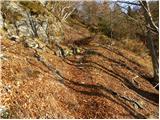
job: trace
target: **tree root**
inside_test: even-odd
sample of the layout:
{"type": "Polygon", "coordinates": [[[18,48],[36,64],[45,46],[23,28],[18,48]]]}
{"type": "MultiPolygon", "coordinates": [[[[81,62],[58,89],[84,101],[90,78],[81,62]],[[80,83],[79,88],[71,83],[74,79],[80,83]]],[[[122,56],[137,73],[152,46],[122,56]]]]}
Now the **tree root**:
{"type": "Polygon", "coordinates": [[[63,78],[58,70],[49,63],[39,54],[37,50],[35,50],[35,52],[34,57],[37,58],[38,62],[39,61],[46,67],[54,74],[61,79],[63,79],[63,78]]]}
{"type": "MultiPolygon", "coordinates": [[[[49,63],[39,54],[37,50],[35,50],[35,54],[34,57],[36,57],[38,61],[39,61],[46,67],[54,74],[58,77],[58,79],[62,80],[63,82],[66,78],[62,76],[64,75],[60,75],[62,74],[54,67],[49,63]]],[[[135,104],[138,108],[143,109],[143,106],[139,103],[133,99],[129,98],[125,96],[123,96],[116,92],[110,89],[109,90],[113,96],[115,96],[119,97],[124,100],[125,100],[134,104],[135,107],[135,104]]],[[[97,85],[100,89],[101,87],[103,90],[107,89],[103,87],[103,86],[99,84],[97,85]]]]}
{"type": "Polygon", "coordinates": [[[143,109],[143,106],[137,101],[133,99],[129,98],[128,97],[119,95],[119,97],[123,99],[128,101],[129,102],[133,103],[134,105],[135,106],[136,106],[141,109],[143,109]]]}

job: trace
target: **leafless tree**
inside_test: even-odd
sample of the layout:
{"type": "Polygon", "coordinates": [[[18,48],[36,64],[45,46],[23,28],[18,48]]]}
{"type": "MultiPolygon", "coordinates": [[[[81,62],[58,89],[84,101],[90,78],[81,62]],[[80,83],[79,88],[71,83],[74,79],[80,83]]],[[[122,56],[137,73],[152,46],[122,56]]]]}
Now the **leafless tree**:
{"type": "Polygon", "coordinates": [[[147,1],[143,1],[141,0],[139,1],[144,10],[144,15],[146,24],[147,32],[147,44],[150,50],[151,55],[152,59],[152,61],[154,72],[154,77],[157,82],[159,82],[159,67],[158,56],[156,55],[156,51],[154,47],[154,43],[151,35],[151,31],[155,31],[158,35],[159,33],[159,29],[154,22],[151,14],[149,5],[147,1]]]}
{"type": "Polygon", "coordinates": [[[57,40],[55,41],[59,44],[63,38],[64,36],[64,32],[63,30],[67,21],[66,21],[69,16],[74,12],[75,8],[76,8],[74,3],[73,2],[69,2],[69,1],[66,2],[62,1],[64,2],[56,1],[57,2],[53,1],[48,1],[45,6],[46,6],[47,9],[51,16],[51,25],[52,29],[54,32],[55,37],[57,40]]]}
{"type": "MultiPolygon", "coordinates": [[[[159,82],[159,66],[158,57],[156,53],[156,50],[154,46],[156,46],[153,44],[155,44],[153,40],[151,34],[152,36],[152,32],[157,33],[155,34],[159,34],[159,27],[157,26],[156,25],[154,21],[153,20],[150,9],[149,4],[146,0],[140,0],[135,2],[123,1],[118,1],[118,3],[121,3],[130,5],[134,5],[142,7],[144,12],[143,11],[143,16],[145,19],[145,24],[141,24],[140,23],[141,27],[145,26],[147,31],[145,36],[147,37],[147,47],[149,48],[152,60],[152,62],[154,73],[154,80],[156,83],[159,82]]],[[[138,23],[138,21],[130,16],[128,17],[130,18],[134,21],[138,23]]],[[[124,8],[123,6],[120,7],[124,8]]],[[[125,15],[125,12],[124,13],[125,15]]]]}
{"type": "Polygon", "coordinates": [[[2,1],[0,1],[0,29],[4,28],[3,27],[4,22],[3,21],[2,10],[1,12],[2,5],[2,1]]]}

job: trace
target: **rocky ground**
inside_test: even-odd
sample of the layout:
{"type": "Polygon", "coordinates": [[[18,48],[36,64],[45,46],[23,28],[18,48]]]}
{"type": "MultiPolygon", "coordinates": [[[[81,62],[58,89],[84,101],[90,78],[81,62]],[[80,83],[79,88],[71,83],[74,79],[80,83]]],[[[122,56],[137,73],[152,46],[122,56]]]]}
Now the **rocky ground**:
{"type": "MultiPolygon", "coordinates": [[[[0,108],[1,118],[158,118],[159,100],[159,93],[149,81],[150,75],[152,70],[151,68],[150,57],[142,58],[131,52],[109,45],[102,45],[95,36],[94,41],[92,37],[89,43],[79,45],[80,50],[79,54],[69,55],[64,58],[58,57],[53,50],[45,46],[44,49],[28,47],[22,42],[18,42],[7,39],[2,39],[1,47],[2,51],[1,55],[2,71],[1,70],[2,85],[1,110],[0,108]]],[[[86,35],[83,40],[79,39],[79,42],[88,41],[86,35]]]]}

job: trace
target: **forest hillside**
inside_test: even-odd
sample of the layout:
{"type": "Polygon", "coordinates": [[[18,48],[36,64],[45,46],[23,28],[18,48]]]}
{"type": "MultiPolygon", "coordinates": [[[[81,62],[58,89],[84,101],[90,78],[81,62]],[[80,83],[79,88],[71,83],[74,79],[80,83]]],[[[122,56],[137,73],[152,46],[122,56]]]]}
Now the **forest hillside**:
{"type": "MultiPolygon", "coordinates": [[[[154,50],[157,56],[159,47],[156,29],[152,26],[149,28],[142,24],[141,27],[132,21],[127,18],[131,13],[132,18],[145,23],[144,17],[139,19],[137,15],[143,16],[142,7],[136,9],[132,7],[130,3],[123,3],[127,5],[128,11],[113,19],[112,17],[112,28],[109,24],[108,13],[112,13],[113,17],[117,16],[122,11],[121,7],[122,3],[117,2],[106,2],[102,1],[98,3],[95,1],[86,2],[56,1],[37,1],[33,2],[25,1],[18,2],[8,1],[2,1],[0,6],[1,10],[0,20],[1,29],[0,33],[1,45],[1,52],[0,56],[1,62],[1,95],[0,112],[1,118],[17,118],[22,119],[26,118],[39,119],[88,119],[92,118],[107,119],[111,118],[118,119],[146,118],[159,119],[159,79],[157,80],[153,56],[147,40],[151,39],[154,44],[154,50]],[[122,20],[121,24],[117,25],[119,20],[122,20]],[[146,32],[152,36],[145,36],[146,32]],[[150,33],[148,29],[155,32],[150,33]],[[108,7],[112,5],[113,7],[108,7]]],[[[148,5],[156,11],[157,7],[155,3],[141,3],[141,1],[131,4],[142,5],[148,5]]],[[[155,22],[159,19],[151,9],[155,25],[160,24],[155,22]]]]}

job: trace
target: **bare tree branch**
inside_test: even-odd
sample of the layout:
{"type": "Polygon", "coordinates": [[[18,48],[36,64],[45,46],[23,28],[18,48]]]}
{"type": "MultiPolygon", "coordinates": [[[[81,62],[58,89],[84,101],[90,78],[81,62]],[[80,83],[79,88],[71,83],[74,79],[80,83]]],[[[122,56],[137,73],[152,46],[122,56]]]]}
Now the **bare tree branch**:
{"type": "Polygon", "coordinates": [[[128,4],[132,5],[141,6],[141,4],[135,2],[123,1],[119,1],[119,0],[116,2],[128,4]]]}
{"type": "Polygon", "coordinates": [[[148,22],[149,22],[151,28],[152,27],[153,30],[154,28],[156,32],[159,33],[159,29],[154,22],[151,14],[148,2],[140,0],[139,1],[140,3],[143,8],[144,8],[145,12],[146,15],[145,15],[148,22]]]}
{"type": "MultiPolygon", "coordinates": [[[[145,11],[145,12],[147,16],[148,21],[150,25],[151,26],[146,25],[146,27],[152,29],[150,30],[156,33],[159,33],[159,29],[154,22],[152,18],[151,12],[150,11],[149,4],[145,1],[139,0],[139,2],[140,4],[134,2],[124,1],[118,1],[116,2],[123,3],[133,5],[142,6],[145,11]]],[[[124,12],[123,13],[129,17],[131,19],[136,22],[138,22],[136,19],[131,16],[130,16],[124,12]]],[[[127,10],[125,7],[121,6],[118,4],[117,5],[123,9],[127,10]]]]}

